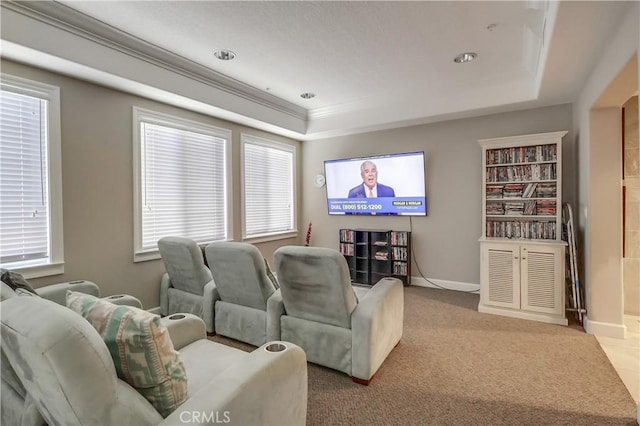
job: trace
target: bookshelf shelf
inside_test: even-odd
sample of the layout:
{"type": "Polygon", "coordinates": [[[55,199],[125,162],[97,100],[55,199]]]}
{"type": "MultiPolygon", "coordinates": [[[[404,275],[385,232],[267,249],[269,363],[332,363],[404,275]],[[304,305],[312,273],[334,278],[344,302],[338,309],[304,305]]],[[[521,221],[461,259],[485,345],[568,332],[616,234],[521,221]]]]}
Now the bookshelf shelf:
{"type": "Polygon", "coordinates": [[[564,248],[566,244],[561,240],[562,234],[562,138],[567,132],[558,132],[480,140],[483,156],[482,205],[482,234],[480,238],[481,258],[481,295],[478,310],[483,312],[567,325],[564,313],[564,248]]]}
{"type": "Polygon", "coordinates": [[[352,282],[364,285],[371,286],[378,282],[382,277],[394,277],[401,280],[405,286],[410,285],[411,277],[411,233],[404,231],[358,229],[340,229],[340,251],[344,256],[349,267],[352,282]]]}

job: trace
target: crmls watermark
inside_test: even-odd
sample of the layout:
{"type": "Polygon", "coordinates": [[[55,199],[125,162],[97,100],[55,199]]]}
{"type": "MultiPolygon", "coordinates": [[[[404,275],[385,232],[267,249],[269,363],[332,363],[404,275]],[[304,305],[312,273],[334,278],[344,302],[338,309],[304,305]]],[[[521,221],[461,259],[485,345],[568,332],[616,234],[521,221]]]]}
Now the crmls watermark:
{"type": "Polygon", "coordinates": [[[224,411],[223,412],[215,411],[205,412],[201,411],[182,411],[179,416],[180,421],[187,424],[191,423],[202,424],[225,424],[231,421],[230,411],[224,411]]]}

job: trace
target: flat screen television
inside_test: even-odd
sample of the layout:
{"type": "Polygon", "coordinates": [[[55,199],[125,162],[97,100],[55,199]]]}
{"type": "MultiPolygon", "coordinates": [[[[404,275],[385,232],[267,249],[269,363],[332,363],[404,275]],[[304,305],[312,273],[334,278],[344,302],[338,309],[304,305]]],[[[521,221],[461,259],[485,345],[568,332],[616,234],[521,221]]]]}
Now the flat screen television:
{"type": "Polygon", "coordinates": [[[425,152],[409,152],[377,156],[328,160],[324,162],[327,195],[328,214],[333,215],[355,214],[360,215],[398,215],[427,216],[425,172],[425,152]]]}

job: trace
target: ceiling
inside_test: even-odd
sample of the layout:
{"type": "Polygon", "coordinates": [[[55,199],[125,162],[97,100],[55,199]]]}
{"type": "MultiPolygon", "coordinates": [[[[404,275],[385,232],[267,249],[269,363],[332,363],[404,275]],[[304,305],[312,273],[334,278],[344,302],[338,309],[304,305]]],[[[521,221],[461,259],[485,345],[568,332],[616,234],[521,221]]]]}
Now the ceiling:
{"type": "Polygon", "coordinates": [[[476,1],[358,2],[301,1],[297,2],[134,1],[2,2],[1,56],[28,63],[302,140],[541,106],[572,102],[629,3],[621,2],[476,1]],[[237,55],[233,61],[220,61],[213,56],[215,49],[229,49],[237,55]],[[452,59],[462,52],[477,52],[476,61],[459,64],[452,59]],[[317,95],[310,100],[299,97],[305,91],[317,95]],[[29,36],[27,25],[34,27],[29,36]]]}

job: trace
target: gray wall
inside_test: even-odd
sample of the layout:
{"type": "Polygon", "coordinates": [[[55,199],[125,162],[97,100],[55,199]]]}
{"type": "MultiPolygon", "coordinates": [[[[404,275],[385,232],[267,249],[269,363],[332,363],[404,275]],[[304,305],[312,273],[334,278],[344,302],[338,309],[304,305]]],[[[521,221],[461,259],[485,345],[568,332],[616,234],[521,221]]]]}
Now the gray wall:
{"type": "MultiPolygon", "coordinates": [[[[304,196],[301,229],[309,222],[313,223],[312,245],[337,248],[339,228],[362,228],[410,230],[412,222],[414,256],[418,266],[426,278],[475,284],[479,284],[479,245],[477,241],[481,232],[481,206],[482,158],[478,139],[566,130],[570,132],[563,140],[563,193],[565,201],[575,202],[575,155],[571,105],[562,105],[410,127],[304,142],[302,167],[304,196]],[[424,150],[426,157],[426,180],[428,211],[427,217],[409,217],[329,216],[326,210],[326,189],[313,187],[313,176],[323,172],[323,160],[384,154],[424,150]]],[[[411,275],[420,276],[414,262],[411,275]]]]}
{"type": "MultiPolygon", "coordinates": [[[[117,91],[45,71],[3,60],[2,72],[59,86],[61,92],[65,274],[33,280],[35,286],[75,279],[88,279],[99,284],[104,294],[129,293],[139,297],[146,308],[158,305],[159,280],[164,268],[160,260],[133,263],[132,105],[138,106],[231,129],[233,133],[233,217],[234,239],[241,239],[239,137],[242,131],[297,145],[299,165],[298,172],[299,237],[256,244],[268,260],[279,246],[303,242],[307,224],[313,222],[312,245],[338,248],[338,228],[353,227],[410,230],[408,217],[330,217],[326,210],[326,191],[313,186],[313,176],[323,171],[323,160],[330,159],[425,150],[428,217],[412,217],[414,252],[418,266],[427,278],[478,284],[479,280],[479,253],[481,189],[481,152],[477,139],[562,130],[569,130],[563,150],[564,183],[563,188],[565,200],[574,201],[574,153],[570,105],[543,108],[311,141],[302,143],[117,91]]],[[[419,275],[414,263],[413,276],[419,275]]]]}
{"type": "Polygon", "coordinates": [[[590,334],[609,337],[624,338],[626,330],[624,323],[624,292],[622,278],[622,239],[621,156],[616,158],[605,154],[612,150],[620,149],[621,107],[630,97],[637,93],[640,72],[638,52],[640,48],[640,7],[638,2],[630,2],[628,11],[606,43],[573,105],[576,144],[580,154],[577,160],[577,174],[579,178],[578,207],[575,211],[579,225],[578,240],[583,268],[580,272],[581,283],[586,291],[587,318],[584,329],[590,334]],[[612,176],[612,170],[620,171],[617,176],[612,176]],[[609,114],[611,108],[617,109],[615,113],[609,114]]]}
{"type": "MultiPolygon", "coordinates": [[[[133,263],[133,186],[132,107],[137,106],[229,129],[233,132],[232,156],[233,182],[233,231],[235,240],[241,240],[240,195],[240,132],[246,132],[278,141],[297,145],[298,162],[301,156],[300,142],[166,105],[64,76],[3,60],[1,72],[61,87],[61,99],[64,245],[65,274],[30,280],[36,286],[69,280],[84,279],[96,282],[104,294],[127,293],[140,297],[146,309],[159,305],[159,282],[164,269],[161,260],[133,263]]],[[[299,243],[300,238],[291,238],[256,245],[271,262],[273,251],[282,245],[299,243]]]]}

